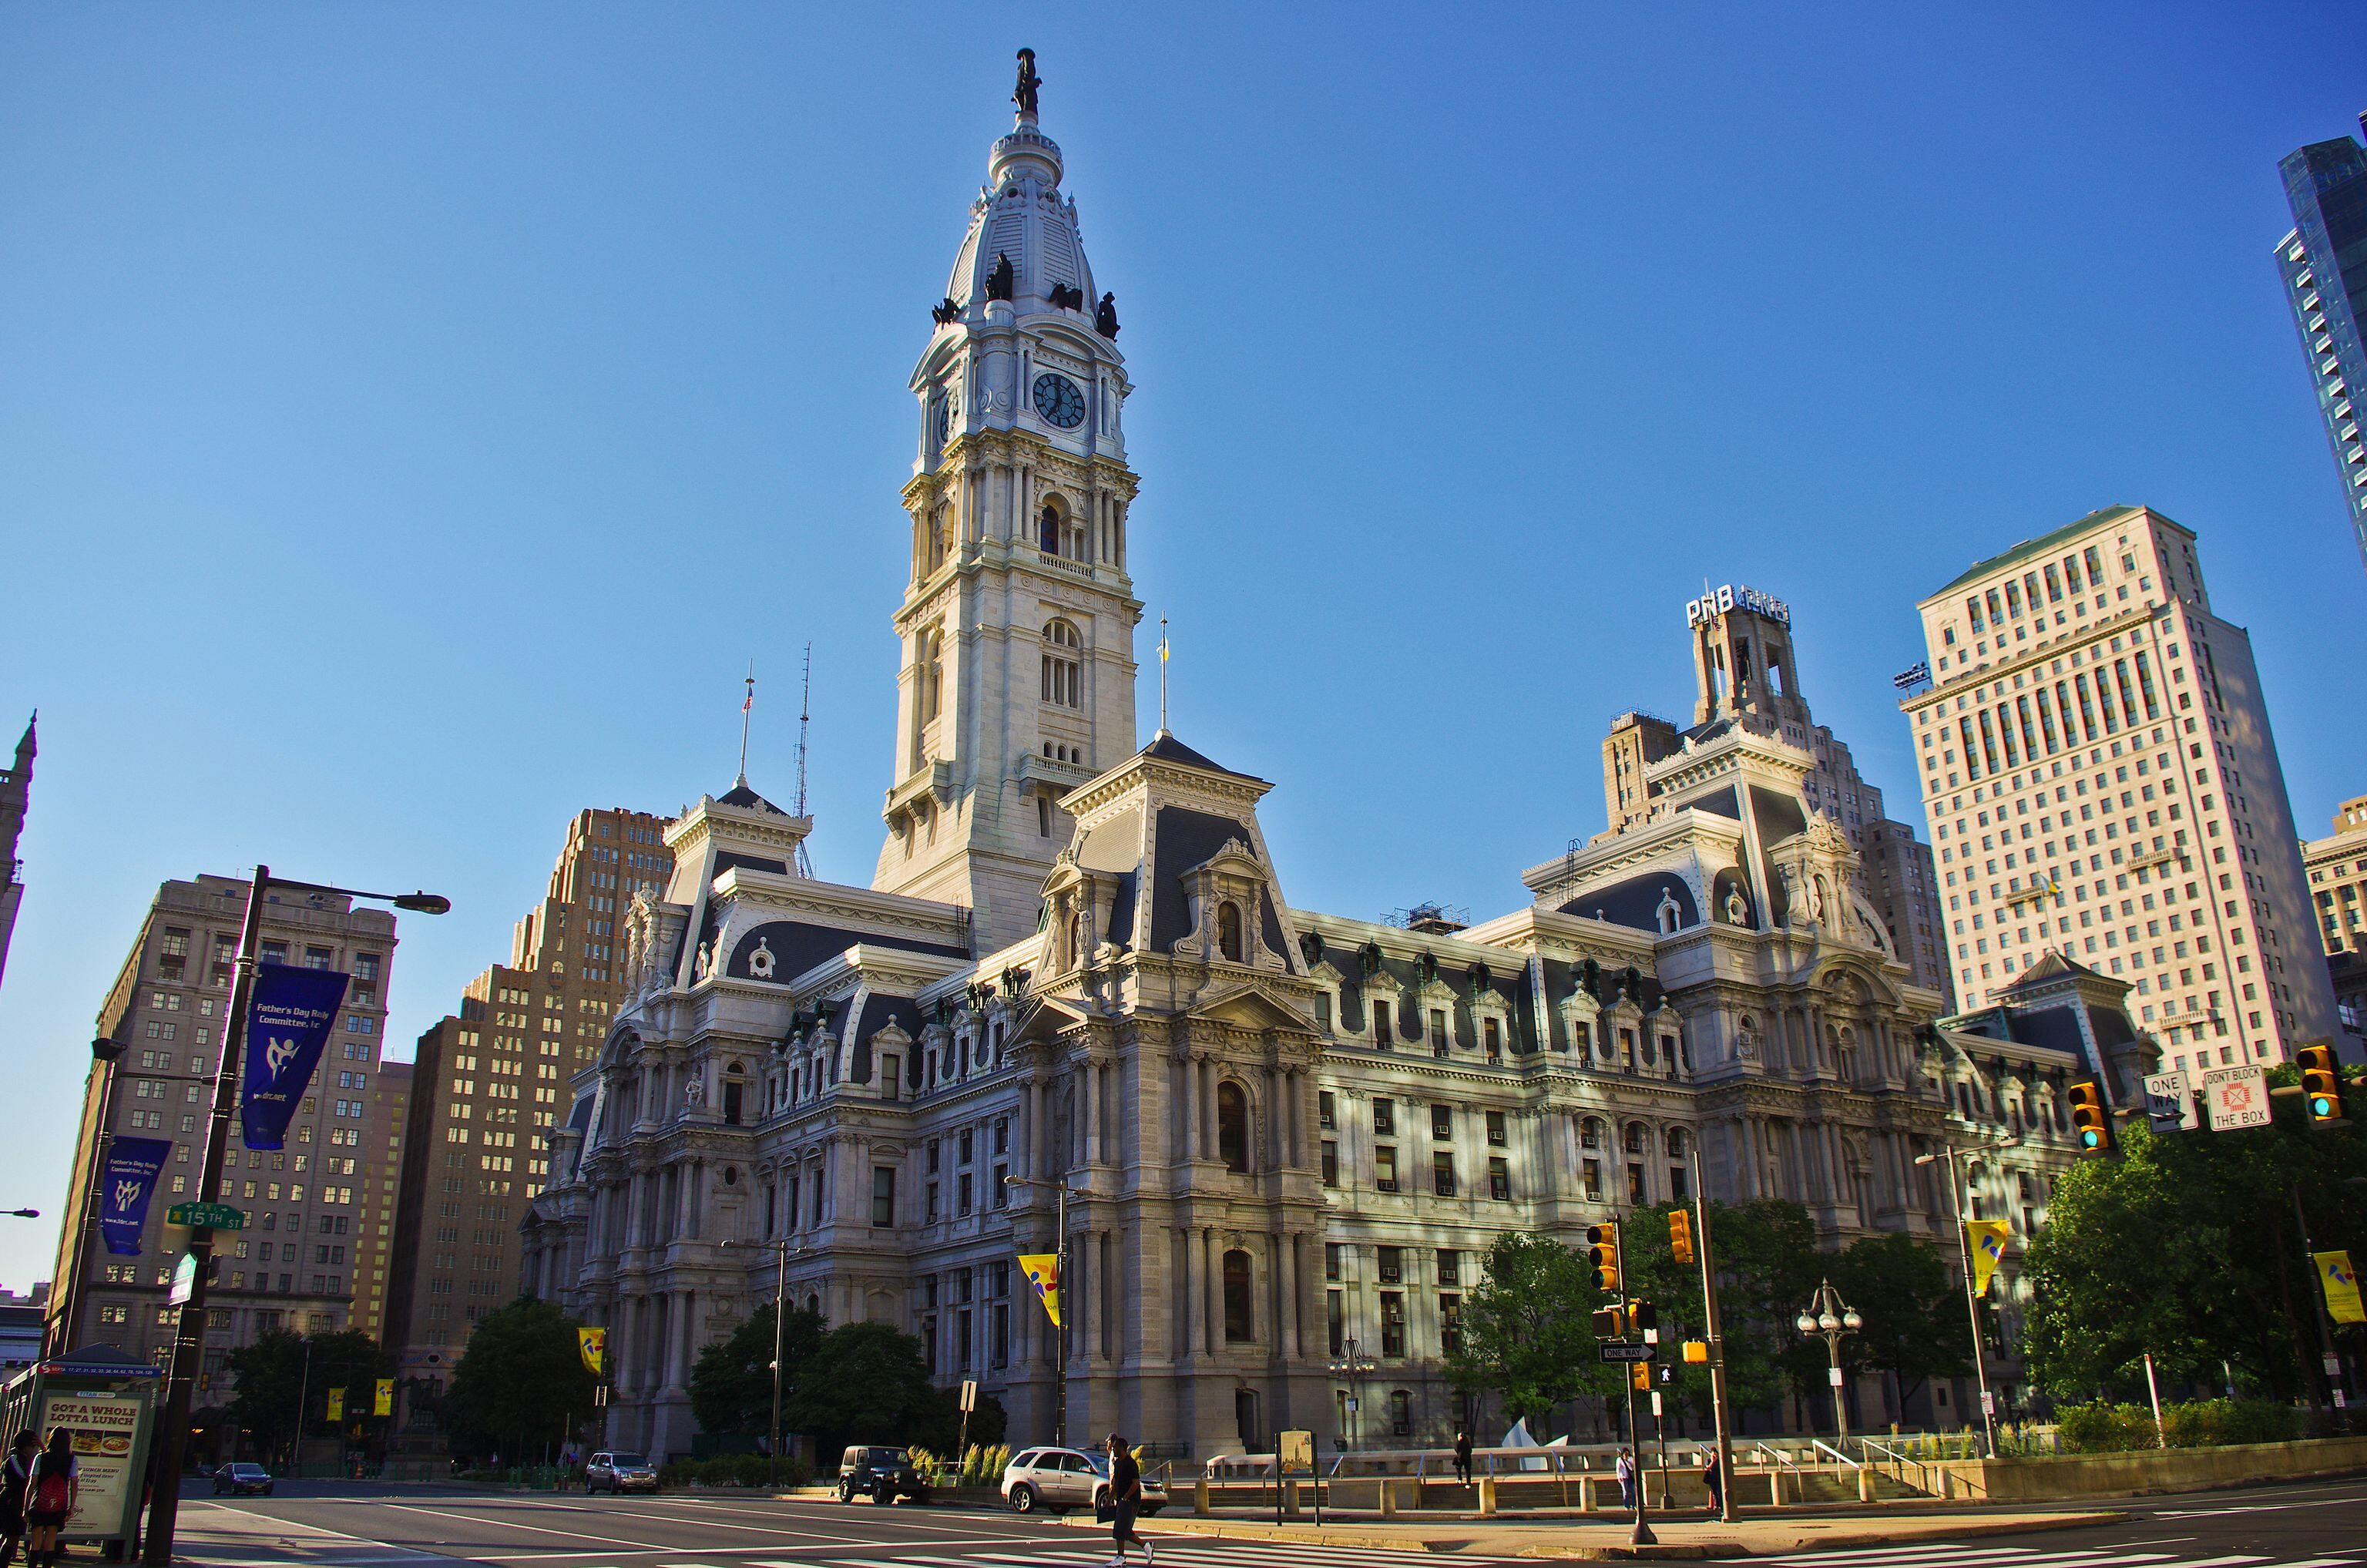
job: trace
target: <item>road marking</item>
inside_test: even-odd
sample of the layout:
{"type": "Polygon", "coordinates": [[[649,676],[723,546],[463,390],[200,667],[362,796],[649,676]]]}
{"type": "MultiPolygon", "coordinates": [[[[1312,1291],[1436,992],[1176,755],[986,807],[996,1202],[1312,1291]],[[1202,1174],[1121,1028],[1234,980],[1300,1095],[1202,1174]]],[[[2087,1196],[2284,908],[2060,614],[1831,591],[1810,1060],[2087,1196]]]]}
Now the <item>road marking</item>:
{"type": "Polygon", "coordinates": [[[2155,1510],[2153,1517],[2163,1518],[2203,1517],[2215,1515],[2273,1511],[2316,1506],[2354,1505],[2361,1501],[2357,1495],[2323,1498],[2306,1501],[2284,1501],[2248,1505],[2231,1505],[2215,1507],[2155,1510]]]}

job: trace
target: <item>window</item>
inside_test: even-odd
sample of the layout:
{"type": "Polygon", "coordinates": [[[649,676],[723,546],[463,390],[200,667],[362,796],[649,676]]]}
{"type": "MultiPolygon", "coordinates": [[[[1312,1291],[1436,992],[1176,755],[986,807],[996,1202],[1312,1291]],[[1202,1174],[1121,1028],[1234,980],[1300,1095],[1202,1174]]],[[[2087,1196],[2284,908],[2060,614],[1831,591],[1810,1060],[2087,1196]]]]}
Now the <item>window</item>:
{"type": "Polygon", "coordinates": [[[1395,1147],[1390,1145],[1376,1146],[1375,1154],[1376,1186],[1377,1190],[1384,1192],[1397,1192],[1399,1186],[1395,1147]]]}
{"type": "Polygon", "coordinates": [[[1451,1249],[1440,1249],[1437,1253],[1437,1281],[1441,1286],[1460,1285],[1460,1262],[1462,1255],[1459,1251],[1451,1249]]]}
{"type": "Polygon", "coordinates": [[[1491,1157],[1489,1162],[1489,1196],[1494,1200],[1510,1201],[1512,1195],[1507,1161],[1501,1157],[1491,1157]]]}
{"type": "Polygon", "coordinates": [[[1246,1343],[1254,1339],[1253,1328],[1251,1259],[1246,1251],[1231,1250],[1224,1254],[1221,1270],[1226,1339],[1228,1343],[1246,1343]]]}
{"type": "Polygon", "coordinates": [[[1385,1284],[1401,1283],[1403,1275],[1403,1248],[1392,1246],[1376,1247],[1376,1259],[1379,1280],[1385,1284]]]}
{"type": "Polygon", "coordinates": [[[1217,1101],[1218,1155],[1229,1170],[1244,1173],[1249,1170],[1249,1118],[1246,1094],[1239,1085],[1229,1080],[1218,1085],[1217,1101]]]}
{"type": "Polygon", "coordinates": [[[1449,1152],[1434,1152],[1433,1165],[1433,1191],[1437,1196],[1451,1197],[1455,1194],[1455,1185],[1453,1155],[1449,1152]]]}
{"type": "Polygon", "coordinates": [[[1242,961],[1241,915],[1239,906],[1229,900],[1219,903],[1217,914],[1217,928],[1218,950],[1221,957],[1234,962],[1242,961]]]}
{"type": "Polygon", "coordinates": [[[1434,1141],[1444,1142],[1453,1138],[1452,1119],[1452,1108],[1443,1105],[1433,1105],[1432,1109],[1432,1136],[1434,1141]]]}
{"type": "Polygon", "coordinates": [[[892,1228],[894,1223],[896,1172],[892,1166],[875,1166],[873,1174],[873,1189],[871,1223],[874,1228],[892,1228]]]}
{"type": "Polygon", "coordinates": [[[1387,1135],[1395,1133],[1394,1101],[1387,1098],[1376,1098],[1374,1103],[1373,1120],[1374,1132],[1378,1135],[1387,1135]]]}
{"type": "MultiPolygon", "coordinates": [[[[1405,1316],[1402,1292],[1385,1291],[1380,1293],[1380,1307],[1382,1332],[1381,1355],[1386,1358],[1398,1358],[1406,1355],[1405,1316]]],[[[1393,1416],[1396,1412],[1395,1401],[1403,1395],[1393,1396],[1393,1416]]]]}
{"type": "Polygon", "coordinates": [[[1335,1100],[1332,1091],[1319,1091],[1319,1125],[1325,1130],[1335,1128],[1335,1100]]]}
{"type": "Polygon", "coordinates": [[[1324,1140],[1321,1145],[1320,1154],[1321,1182],[1325,1187],[1335,1187],[1338,1181],[1338,1146],[1335,1141],[1324,1140]]]}
{"type": "Polygon", "coordinates": [[[1508,1144],[1507,1114],[1498,1109],[1486,1112],[1487,1142],[1490,1146],[1502,1147],[1508,1144]]]}
{"type": "Polygon", "coordinates": [[[1075,626],[1063,619],[1054,619],[1042,629],[1044,650],[1041,656],[1041,699],[1048,704],[1081,709],[1081,660],[1082,636],[1075,626]]]}
{"type": "Polygon", "coordinates": [[[1437,1297],[1440,1324],[1440,1347],[1443,1354],[1451,1358],[1460,1349],[1460,1316],[1461,1300],[1460,1295],[1443,1293],[1437,1297]]]}

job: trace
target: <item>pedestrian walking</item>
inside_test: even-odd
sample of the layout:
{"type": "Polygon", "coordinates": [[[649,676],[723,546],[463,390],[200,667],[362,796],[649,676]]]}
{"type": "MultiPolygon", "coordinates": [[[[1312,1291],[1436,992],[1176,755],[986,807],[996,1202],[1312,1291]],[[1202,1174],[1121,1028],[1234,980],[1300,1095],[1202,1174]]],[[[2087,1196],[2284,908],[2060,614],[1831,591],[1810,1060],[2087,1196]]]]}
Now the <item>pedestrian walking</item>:
{"type": "Polygon", "coordinates": [[[1104,1442],[1110,1463],[1112,1517],[1115,1550],[1109,1568],[1119,1568],[1126,1561],[1126,1547],[1130,1543],[1141,1546],[1146,1565],[1155,1562],[1150,1543],[1135,1532],[1135,1524],[1143,1496],[1139,1466],[1122,1437],[1113,1431],[1104,1442]]]}
{"type": "Polygon", "coordinates": [[[6,1461],[0,1461],[0,1568],[12,1564],[26,1533],[32,1469],[40,1449],[37,1433],[28,1428],[18,1431],[6,1461]]]}
{"type": "Polygon", "coordinates": [[[1624,1509],[1636,1507],[1637,1477],[1636,1460],[1632,1449],[1622,1449],[1617,1459],[1615,1471],[1621,1493],[1621,1505],[1624,1509]]]}
{"type": "Polygon", "coordinates": [[[1454,1442],[1454,1460],[1458,1483],[1467,1486],[1472,1479],[1473,1441],[1467,1430],[1458,1430],[1454,1442]]]}
{"type": "Polygon", "coordinates": [[[1709,1499],[1710,1510],[1715,1513],[1723,1514],[1723,1490],[1724,1479],[1716,1450],[1707,1450],[1704,1457],[1703,1476],[1709,1499]]]}
{"type": "Polygon", "coordinates": [[[53,1428],[46,1449],[31,1468],[28,1511],[27,1562],[28,1568],[49,1568],[59,1560],[59,1535],[78,1500],[78,1469],[69,1430],[62,1426],[53,1428]]]}

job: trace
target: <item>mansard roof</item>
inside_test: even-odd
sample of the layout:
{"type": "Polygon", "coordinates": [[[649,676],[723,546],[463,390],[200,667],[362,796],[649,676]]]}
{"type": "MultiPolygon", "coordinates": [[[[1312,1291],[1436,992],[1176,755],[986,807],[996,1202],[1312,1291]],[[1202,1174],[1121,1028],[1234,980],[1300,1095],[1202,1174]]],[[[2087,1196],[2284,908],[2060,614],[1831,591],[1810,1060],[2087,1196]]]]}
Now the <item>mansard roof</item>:
{"type": "Polygon", "coordinates": [[[733,788],[717,799],[718,804],[755,811],[786,817],[790,814],[764,798],[750,787],[743,775],[735,781],[733,788]]]}
{"type": "Polygon", "coordinates": [[[1267,780],[1225,767],[1175,738],[1168,730],[1162,728],[1137,755],[1144,758],[1172,762],[1262,784],[1271,784],[1267,780]]]}

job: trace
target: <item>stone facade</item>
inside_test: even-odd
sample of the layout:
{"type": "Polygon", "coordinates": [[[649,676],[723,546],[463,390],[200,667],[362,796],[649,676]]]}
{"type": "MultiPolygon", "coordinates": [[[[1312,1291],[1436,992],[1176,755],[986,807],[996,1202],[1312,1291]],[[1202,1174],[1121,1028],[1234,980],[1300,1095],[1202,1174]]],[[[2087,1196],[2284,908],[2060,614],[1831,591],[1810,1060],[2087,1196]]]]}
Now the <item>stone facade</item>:
{"type": "MultiPolygon", "coordinates": [[[[1874,1230],[1947,1237],[1949,1199],[1918,1155],[2013,1128],[2022,1141],[1984,1179],[2047,1178],[2070,1157],[2065,1086],[2101,1069],[2074,1033],[2021,1039],[2011,1011],[1948,1027],[1862,888],[1862,851],[1806,795],[1820,763],[1804,715],[1713,711],[1648,764],[1654,806],[1645,818],[1523,872],[1525,902],[1482,925],[1381,925],[1294,907],[1258,822],[1269,782],[1217,764],[1164,731],[1135,745],[1122,525],[1132,477],[1064,447],[1059,517],[1090,519],[1083,537],[1014,538],[1068,437],[991,394],[1027,383],[1015,369],[982,383],[1000,430],[950,438],[957,513],[934,532],[935,460],[924,455],[913,579],[899,614],[906,736],[878,888],[840,887],[798,874],[796,847],[811,827],[744,786],[702,800],[665,830],[674,874],[626,919],[623,1001],[550,1145],[550,1180],[524,1221],[523,1283],[610,1331],[609,1442],[666,1453],[690,1447],[689,1373],[697,1353],[772,1297],[780,1259],[793,1302],[915,1333],[941,1381],[974,1377],[1009,1410],[1017,1442],[1113,1428],[1206,1456],[1264,1444],[1283,1426],[1373,1446],[1439,1440],[1461,1415],[1440,1366],[1481,1253],[1507,1231],[1565,1238],[1630,1207],[1689,1196],[1695,1153],[1709,1197],[1797,1199],[1829,1246],[1874,1230]],[[1082,729],[1067,684],[1009,652],[1052,604],[1112,658],[1081,689],[1097,694],[1082,729]],[[1068,1187],[1066,1354],[1014,1267],[1016,1255],[1054,1251],[1059,1187],[1068,1187]],[[921,621],[946,623],[944,701],[913,708],[916,677],[932,688],[921,621]],[[1369,1373],[1334,1373],[1352,1337],[1369,1373]],[[914,714],[963,715],[949,740],[914,714]],[[1013,850],[1012,791],[1043,802],[1020,814],[1013,850]]],[[[1039,226],[1073,221],[1047,193],[1058,164],[1027,113],[1002,144],[916,391],[926,433],[939,430],[940,365],[1048,313],[984,258],[1008,202],[1039,226]]],[[[1115,434],[1114,355],[1075,345],[1093,429],[1115,434]]],[[[1868,1425],[1896,1418],[1872,1379],[1853,1392],[1868,1425]]]]}

